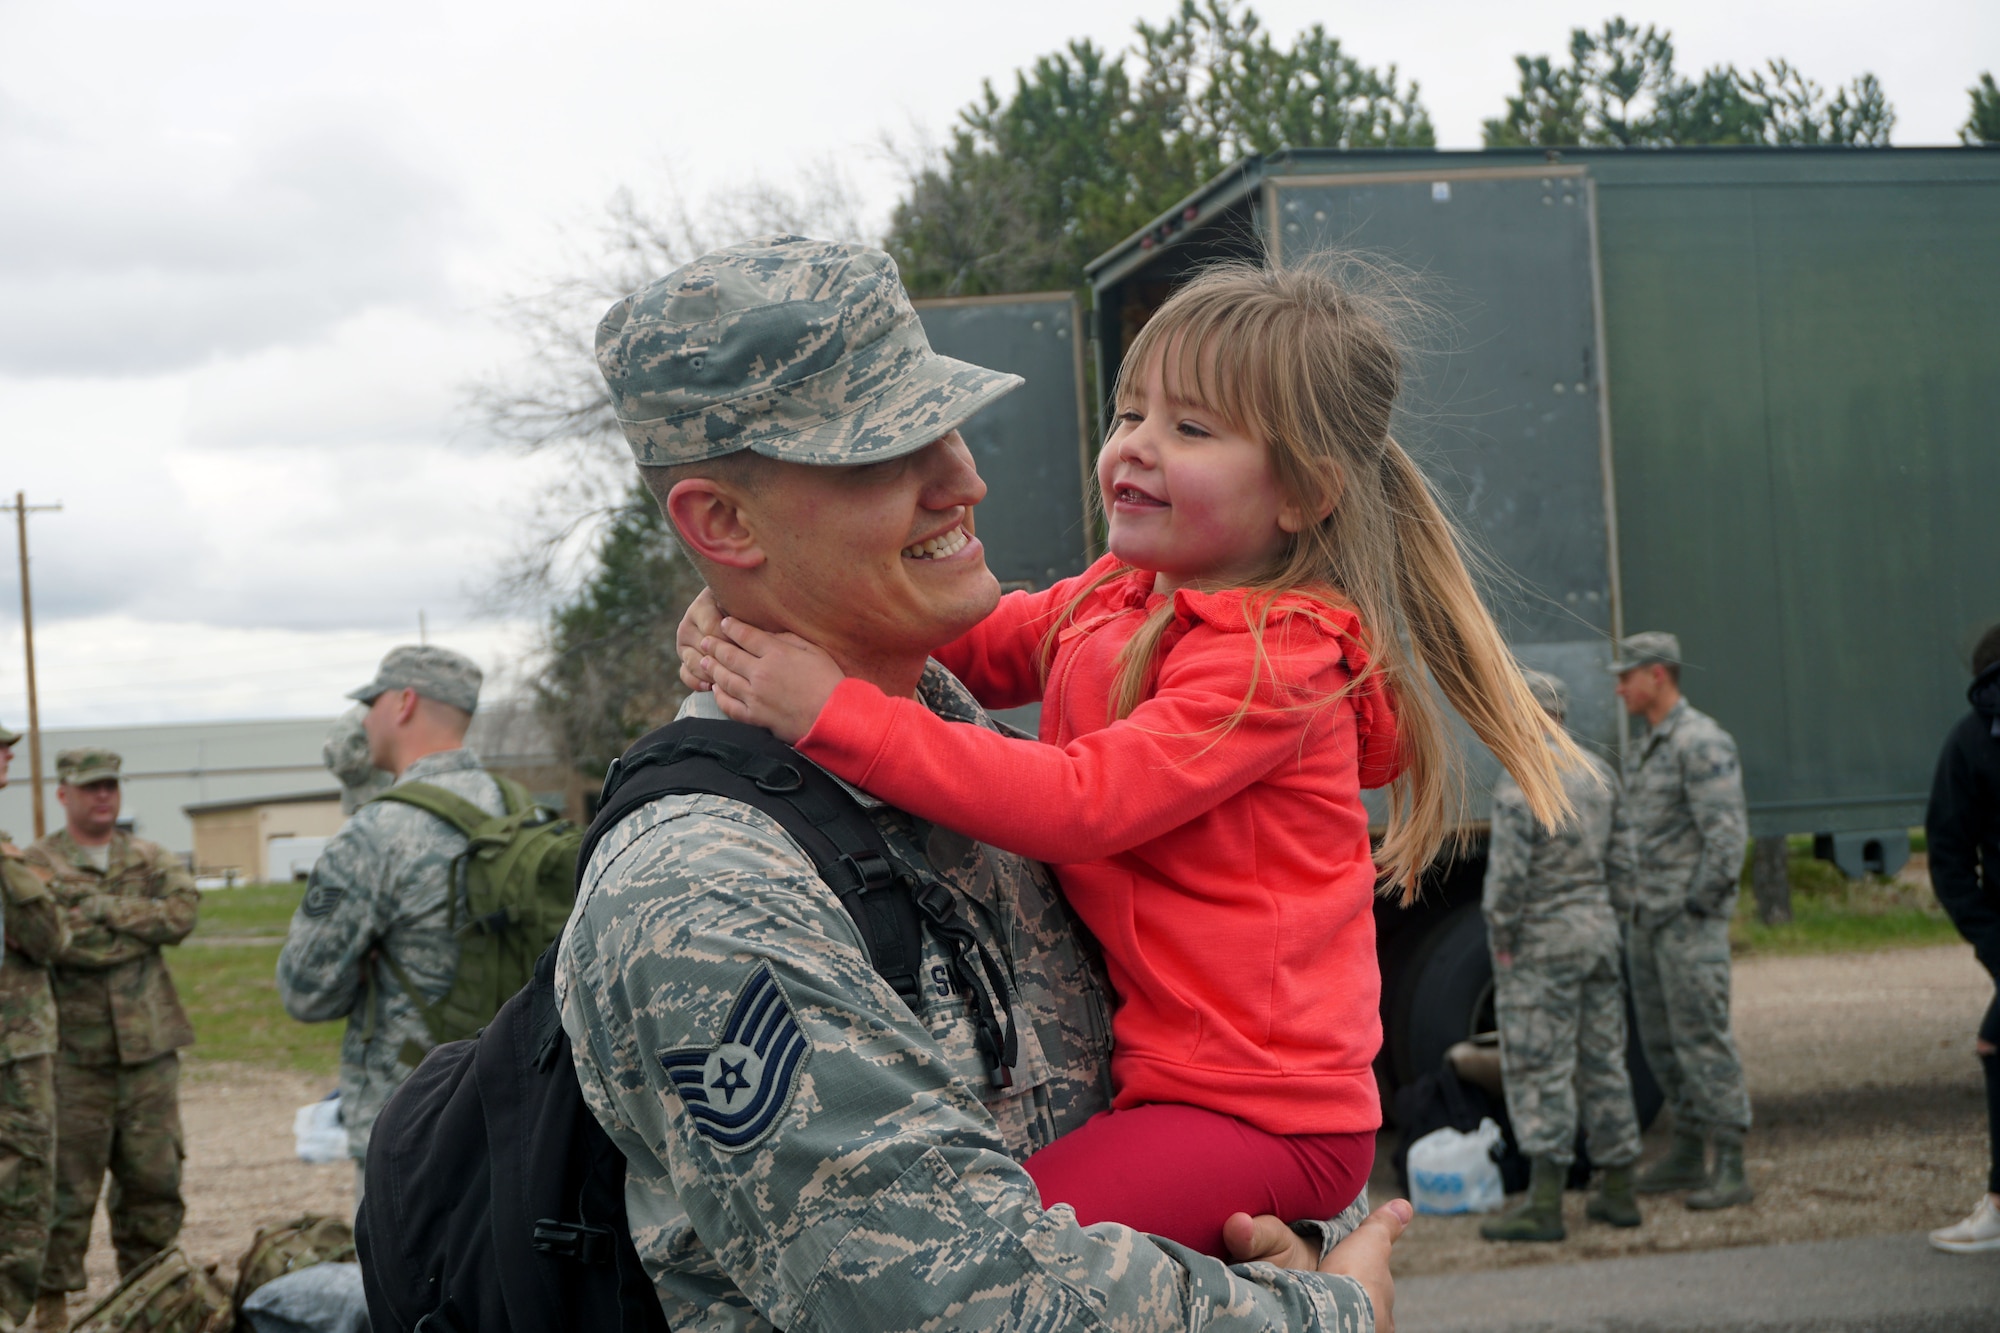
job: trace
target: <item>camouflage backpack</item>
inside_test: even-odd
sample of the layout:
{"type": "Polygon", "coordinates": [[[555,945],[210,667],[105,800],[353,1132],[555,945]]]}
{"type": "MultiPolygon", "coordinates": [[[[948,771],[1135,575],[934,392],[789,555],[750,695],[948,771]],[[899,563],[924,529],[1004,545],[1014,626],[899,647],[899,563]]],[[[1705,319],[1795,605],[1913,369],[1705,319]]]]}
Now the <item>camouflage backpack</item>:
{"type": "Polygon", "coordinates": [[[353,1230],[345,1220],[322,1215],[306,1215],[277,1226],[259,1227],[238,1265],[238,1276],[231,1298],[232,1308],[240,1315],[245,1300],[260,1287],[286,1274],[322,1263],[355,1261],[356,1255],[353,1230]]]}
{"type": "Polygon", "coordinates": [[[235,1326],[235,1316],[229,1295],[211,1269],[197,1267],[178,1246],[170,1247],[147,1261],[71,1325],[70,1333],[231,1333],[235,1326]]]}
{"type": "MultiPolygon", "coordinates": [[[[467,849],[452,861],[447,921],[460,943],[460,960],[450,991],[434,1003],[427,1003],[406,972],[386,953],[381,959],[424,1020],[433,1045],[473,1036],[531,978],[538,955],[561,933],[572,908],[583,831],[535,801],[518,783],[496,776],[506,812],[495,816],[448,789],[422,782],[400,783],[372,799],[409,804],[449,823],[468,839],[467,849]]],[[[419,1065],[427,1052],[411,1040],[400,1054],[405,1064],[419,1065]]]]}

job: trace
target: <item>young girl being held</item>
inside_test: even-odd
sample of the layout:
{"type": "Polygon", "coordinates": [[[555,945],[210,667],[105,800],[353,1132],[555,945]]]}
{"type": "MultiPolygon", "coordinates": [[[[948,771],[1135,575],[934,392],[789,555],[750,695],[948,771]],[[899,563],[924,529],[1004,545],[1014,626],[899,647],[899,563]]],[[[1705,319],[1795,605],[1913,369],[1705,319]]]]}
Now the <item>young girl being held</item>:
{"type": "Polygon", "coordinates": [[[983,623],[935,655],[989,708],[1042,701],[1039,744],[953,723],[852,678],[811,645],[730,622],[702,642],[703,664],[726,714],[766,727],[826,768],[907,812],[1054,867],[1069,903],[1101,942],[1116,997],[1113,1107],[1026,1162],[1046,1205],[1070,1204],[1081,1222],[1117,1221],[1221,1255],[1223,1222],[1235,1211],[1330,1219],[1356,1199],[1368,1176],[1381,1115],[1372,1065],[1381,1041],[1372,903],[1379,878],[1409,899],[1457,818],[1464,780],[1439,693],[1519,781],[1537,817],[1553,825],[1566,815],[1558,765],[1581,758],[1535,703],[1467,574],[1455,531],[1416,465],[1388,433],[1401,362],[1387,316],[1322,269],[1217,267],[1178,290],[1136,337],[1115,395],[1116,421],[1096,464],[1110,552],[1084,573],[1039,593],[1009,593],[983,623]],[[1386,836],[1372,853],[1362,789],[1391,786],[1386,836]]]}

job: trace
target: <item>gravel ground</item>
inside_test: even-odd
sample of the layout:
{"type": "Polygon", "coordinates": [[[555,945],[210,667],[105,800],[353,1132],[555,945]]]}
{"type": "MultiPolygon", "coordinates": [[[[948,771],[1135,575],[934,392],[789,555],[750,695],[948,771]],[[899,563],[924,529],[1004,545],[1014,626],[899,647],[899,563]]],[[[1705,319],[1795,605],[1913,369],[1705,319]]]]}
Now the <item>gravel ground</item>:
{"type": "MultiPolygon", "coordinates": [[[[1959,1219],[1978,1198],[1986,1167],[1983,1090],[1972,1037],[1992,993],[1991,982],[1964,946],[1837,955],[1741,958],[1736,962],[1733,1011],[1757,1120],[1747,1145],[1747,1164],[1759,1197],[1749,1206],[1710,1214],[1689,1212],[1675,1195],[1641,1198],[1646,1225],[1624,1232],[1583,1218],[1583,1193],[1566,1194],[1566,1244],[1494,1244],[1477,1236],[1478,1218],[1420,1217],[1396,1248],[1398,1276],[1461,1272],[1602,1257],[1900,1233],[1936,1227],[1959,1219]]],[[[1381,1200],[1396,1193],[1385,1136],[1370,1194],[1381,1200]]],[[[1646,1137],[1648,1161],[1666,1149],[1669,1117],[1663,1115],[1646,1137]]]]}
{"type": "MultiPolygon", "coordinates": [[[[1744,958],[1737,962],[1734,1009],[1757,1118],[1748,1149],[1756,1203],[1718,1214],[1690,1213],[1672,1195],[1642,1200],[1648,1223],[1623,1232],[1584,1220],[1580,1192],[1566,1196],[1571,1239],[1560,1245],[1496,1245],[1479,1239],[1476,1218],[1420,1218],[1397,1248],[1397,1273],[1411,1276],[1600,1257],[1908,1232],[1954,1221],[1975,1201],[1985,1166],[1982,1092],[1971,1040],[1992,988],[1967,948],[1947,947],[1848,955],[1744,958]]],[[[326,1094],[326,1079],[191,1059],[182,1088],[188,1144],[186,1248],[202,1262],[219,1261],[227,1278],[258,1224],[308,1213],[351,1214],[352,1170],[344,1165],[308,1167],[294,1158],[291,1123],[295,1108],[326,1094]]],[[[93,1299],[111,1285],[113,1265],[100,1212],[89,1262],[93,1299]]],[[[1394,1196],[1385,1135],[1372,1197],[1394,1196]]],[[[1666,1145],[1665,1116],[1647,1137],[1649,1157],[1666,1145]]]]}

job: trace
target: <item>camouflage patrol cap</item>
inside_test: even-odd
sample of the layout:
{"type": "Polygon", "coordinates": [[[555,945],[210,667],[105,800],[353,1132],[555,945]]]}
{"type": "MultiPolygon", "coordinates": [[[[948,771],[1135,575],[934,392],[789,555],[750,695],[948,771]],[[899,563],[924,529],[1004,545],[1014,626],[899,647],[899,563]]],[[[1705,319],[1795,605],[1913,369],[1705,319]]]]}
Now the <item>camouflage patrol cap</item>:
{"type": "Polygon", "coordinates": [[[890,256],[874,248],[781,235],[732,246],[701,257],[617,302],[598,326],[595,351],[621,426],[638,465],[665,466],[706,460],[746,449],[770,458],[815,465],[854,464],[893,458],[919,450],[1024,382],[1021,378],[940,356],[932,350],[890,256]]]}
{"type": "Polygon", "coordinates": [[[403,645],[392,649],[383,659],[373,681],[346,696],[366,704],[390,690],[413,689],[421,696],[458,708],[469,714],[476,711],[483,672],[469,658],[447,649],[435,646],[403,645]]]}
{"type": "Polygon", "coordinates": [[[1610,664],[1609,671],[1621,673],[1644,666],[1658,664],[1679,667],[1683,665],[1679,640],[1675,634],[1658,631],[1647,631],[1633,634],[1619,641],[1618,658],[1610,664]]]}
{"type": "Polygon", "coordinates": [[[21,733],[0,725],[0,747],[10,747],[20,742],[23,737],[21,733]]]}
{"type": "Polygon", "coordinates": [[[1521,674],[1537,704],[1547,712],[1557,717],[1567,716],[1568,687],[1562,679],[1551,674],[1531,669],[1523,669],[1521,674]]]}
{"type": "Polygon", "coordinates": [[[60,752],[56,758],[56,769],[59,782],[71,786],[81,786],[107,780],[116,781],[120,780],[121,756],[109,750],[100,748],[80,748],[60,752]]]}

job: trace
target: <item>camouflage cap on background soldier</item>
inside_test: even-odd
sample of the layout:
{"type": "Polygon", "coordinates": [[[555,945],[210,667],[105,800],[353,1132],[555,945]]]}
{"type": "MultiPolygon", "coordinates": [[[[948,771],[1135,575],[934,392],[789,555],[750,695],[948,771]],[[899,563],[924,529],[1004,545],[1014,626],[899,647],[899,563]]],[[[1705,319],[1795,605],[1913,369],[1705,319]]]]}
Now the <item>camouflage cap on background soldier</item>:
{"type": "Polygon", "coordinates": [[[60,752],[56,759],[56,769],[59,782],[72,786],[82,786],[101,781],[116,781],[120,780],[121,756],[107,749],[97,748],[80,748],[60,752]]]}
{"type": "Polygon", "coordinates": [[[12,746],[19,743],[23,738],[23,734],[0,724],[0,746],[12,746]]]}
{"type": "Polygon", "coordinates": [[[1537,704],[1547,712],[1559,718],[1566,716],[1568,699],[1567,685],[1562,679],[1551,674],[1531,669],[1522,669],[1522,676],[1537,704]]]}
{"type": "Polygon", "coordinates": [[[382,694],[394,690],[413,689],[421,696],[458,708],[469,714],[476,711],[483,673],[469,658],[445,648],[426,645],[403,645],[392,649],[383,659],[373,681],[346,696],[367,705],[382,694]]]}
{"type": "Polygon", "coordinates": [[[698,462],[747,449],[764,456],[807,464],[858,464],[910,454],[946,434],[1024,380],[1019,377],[947,358],[933,352],[889,255],[868,247],[776,235],[702,256],[616,303],[598,325],[596,355],[635,460],[644,467],[698,462]]]}
{"type": "Polygon", "coordinates": [[[1618,642],[1618,658],[1609,665],[1610,672],[1621,673],[1644,666],[1657,664],[1678,667],[1684,666],[1679,639],[1675,634],[1659,631],[1646,631],[1631,634],[1618,642]]]}

